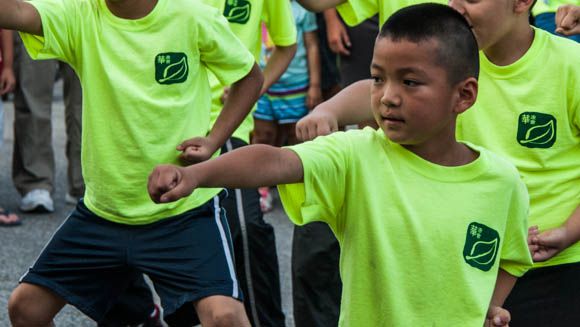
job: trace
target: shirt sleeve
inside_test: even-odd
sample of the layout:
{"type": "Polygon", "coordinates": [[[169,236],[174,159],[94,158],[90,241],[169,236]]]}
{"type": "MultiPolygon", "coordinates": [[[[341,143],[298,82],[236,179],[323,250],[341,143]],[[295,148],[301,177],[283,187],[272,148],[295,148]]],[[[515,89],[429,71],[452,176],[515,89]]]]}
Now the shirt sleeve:
{"type": "Polygon", "coordinates": [[[527,241],[528,233],[529,198],[527,190],[523,182],[518,178],[512,194],[512,198],[504,238],[504,242],[501,249],[500,268],[514,276],[521,277],[525,272],[531,268],[533,264],[527,241]]]}
{"type": "Polygon", "coordinates": [[[340,4],[337,8],[338,12],[346,23],[351,26],[354,26],[359,24],[365,20],[379,13],[378,0],[348,0],[344,3],[340,4]]]}
{"type": "Polygon", "coordinates": [[[79,30],[78,25],[78,20],[81,16],[76,1],[42,0],[37,0],[28,2],[36,8],[41,18],[42,24],[43,36],[34,35],[26,33],[20,33],[24,45],[31,58],[36,59],[58,59],[70,63],[74,63],[75,36],[75,32],[79,30]]]}
{"type": "Polygon", "coordinates": [[[340,132],[317,138],[313,141],[300,144],[289,148],[297,153],[302,162],[304,173],[303,183],[283,185],[278,186],[282,202],[287,214],[295,224],[300,225],[316,221],[322,221],[328,223],[332,229],[336,231],[338,216],[342,209],[345,198],[346,179],[348,168],[348,161],[349,143],[344,134],[340,132]]]}
{"type": "Polygon", "coordinates": [[[254,65],[255,61],[252,55],[231,30],[225,17],[216,9],[208,6],[204,6],[203,10],[198,17],[197,23],[199,28],[198,39],[198,45],[202,62],[218,79],[222,85],[228,85],[232,84],[246,76],[254,65]]]}
{"type": "Polygon", "coordinates": [[[292,11],[290,2],[286,0],[266,0],[264,4],[263,20],[265,23],[270,37],[274,45],[281,46],[289,46],[294,44],[297,42],[296,29],[294,18],[292,11]]]}

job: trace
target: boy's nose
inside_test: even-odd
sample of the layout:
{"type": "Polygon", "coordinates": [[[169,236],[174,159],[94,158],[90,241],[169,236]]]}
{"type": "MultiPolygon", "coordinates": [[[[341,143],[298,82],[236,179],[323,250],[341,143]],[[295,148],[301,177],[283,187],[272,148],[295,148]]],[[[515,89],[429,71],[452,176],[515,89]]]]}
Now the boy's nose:
{"type": "Polygon", "coordinates": [[[383,95],[381,98],[381,103],[386,106],[390,108],[392,107],[396,107],[400,106],[401,102],[401,98],[396,91],[394,87],[392,87],[386,86],[383,95]]]}

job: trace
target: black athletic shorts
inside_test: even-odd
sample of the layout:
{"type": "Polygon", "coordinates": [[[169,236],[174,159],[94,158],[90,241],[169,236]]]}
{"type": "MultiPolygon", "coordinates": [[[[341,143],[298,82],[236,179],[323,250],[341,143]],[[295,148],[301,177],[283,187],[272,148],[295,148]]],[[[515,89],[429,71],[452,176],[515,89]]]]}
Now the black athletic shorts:
{"type": "Polygon", "coordinates": [[[20,281],[46,287],[96,321],[100,321],[109,308],[129,284],[141,273],[147,274],[153,282],[166,314],[170,314],[185,303],[195,301],[211,295],[225,295],[241,300],[241,293],[235,276],[230,233],[225,215],[220,205],[220,197],[216,196],[204,205],[179,215],[150,224],[134,226],[115,223],[101,218],[90,212],[81,200],[76,208],[57,230],[43,250],[37,260],[20,281]]]}

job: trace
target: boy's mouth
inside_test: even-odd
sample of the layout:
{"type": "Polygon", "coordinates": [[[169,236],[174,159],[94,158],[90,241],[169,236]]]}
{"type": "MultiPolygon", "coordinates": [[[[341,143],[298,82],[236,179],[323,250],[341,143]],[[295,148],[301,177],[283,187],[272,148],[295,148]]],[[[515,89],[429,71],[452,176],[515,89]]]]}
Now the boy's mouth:
{"type": "Polygon", "coordinates": [[[387,122],[398,123],[403,123],[406,121],[402,118],[397,116],[391,115],[385,115],[387,116],[382,116],[382,119],[387,122]]]}

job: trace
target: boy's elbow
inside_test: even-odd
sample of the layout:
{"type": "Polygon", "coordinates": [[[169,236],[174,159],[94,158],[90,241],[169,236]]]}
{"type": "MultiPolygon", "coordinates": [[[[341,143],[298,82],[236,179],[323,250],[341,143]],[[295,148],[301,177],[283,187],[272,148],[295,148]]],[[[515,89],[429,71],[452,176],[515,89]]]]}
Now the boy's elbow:
{"type": "Polygon", "coordinates": [[[250,72],[247,76],[248,79],[252,81],[252,83],[257,90],[256,93],[259,93],[263,85],[264,81],[264,77],[262,72],[258,65],[255,63],[250,72]]]}

